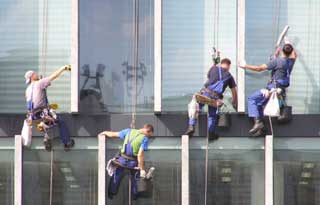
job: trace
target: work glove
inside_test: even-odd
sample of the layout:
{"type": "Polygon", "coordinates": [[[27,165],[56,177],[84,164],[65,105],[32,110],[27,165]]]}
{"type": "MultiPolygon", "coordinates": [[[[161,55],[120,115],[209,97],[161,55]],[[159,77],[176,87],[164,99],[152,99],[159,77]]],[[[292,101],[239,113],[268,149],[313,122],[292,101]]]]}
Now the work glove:
{"type": "Polygon", "coordinates": [[[265,98],[269,98],[270,97],[270,93],[271,93],[269,90],[265,89],[261,89],[260,91],[265,98]]]}
{"type": "Polygon", "coordinates": [[[284,38],[284,42],[285,44],[289,44],[292,45],[292,44],[289,39],[285,36],[284,38]]]}
{"type": "Polygon", "coordinates": [[[144,170],[140,170],[140,176],[141,178],[145,178],[146,176],[146,171],[144,170]]]}

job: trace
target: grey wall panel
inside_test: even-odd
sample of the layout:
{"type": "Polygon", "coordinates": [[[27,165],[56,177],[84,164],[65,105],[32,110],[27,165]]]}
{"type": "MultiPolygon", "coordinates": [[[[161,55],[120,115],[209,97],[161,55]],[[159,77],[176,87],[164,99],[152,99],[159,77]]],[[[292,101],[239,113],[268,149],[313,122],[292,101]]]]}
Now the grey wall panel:
{"type": "MultiPolygon", "coordinates": [[[[127,114],[83,115],[61,114],[61,115],[68,125],[72,136],[97,136],[97,134],[103,130],[112,130],[116,131],[130,127],[131,121],[131,115],[127,114]]],[[[136,127],[139,128],[145,123],[152,123],[155,127],[155,136],[181,136],[185,131],[188,125],[187,113],[167,113],[165,114],[158,115],[150,114],[138,114],[136,120],[136,127]]],[[[317,137],[320,133],[320,115],[295,115],[293,120],[291,123],[284,125],[279,125],[274,121],[274,129],[275,137],[317,137]]],[[[248,130],[250,129],[251,123],[247,116],[242,114],[232,114],[232,126],[228,129],[218,129],[220,136],[227,136],[238,137],[248,136],[248,130]]],[[[13,136],[20,133],[25,115],[11,114],[13,115],[6,114],[4,115],[0,115],[0,137],[13,136]]],[[[206,136],[206,115],[204,114],[199,117],[199,122],[196,128],[195,136],[206,136]]],[[[34,136],[41,136],[41,134],[34,131],[34,136]]]]}

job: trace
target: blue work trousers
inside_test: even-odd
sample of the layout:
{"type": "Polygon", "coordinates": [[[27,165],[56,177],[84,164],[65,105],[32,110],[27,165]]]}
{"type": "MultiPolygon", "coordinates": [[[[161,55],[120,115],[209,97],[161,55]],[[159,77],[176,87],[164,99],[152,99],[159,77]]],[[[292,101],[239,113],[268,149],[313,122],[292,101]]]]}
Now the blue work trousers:
{"type": "MultiPolygon", "coordinates": [[[[215,131],[217,120],[217,109],[216,107],[208,106],[208,129],[209,133],[215,133],[215,131]]],[[[197,119],[191,118],[189,120],[189,125],[195,126],[197,122],[197,119]]],[[[203,92],[202,95],[206,96],[212,99],[214,99],[209,93],[205,92],[203,92]]],[[[201,113],[204,106],[204,104],[199,103],[199,112],[201,113]]]]}
{"type": "MultiPolygon", "coordinates": [[[[120,184],[122,179],[124,175],[126,170],[125,169],[121,167],[117,167],[117,168],[111,178],[109,183],[108,194],[115,195],[116,195],[119,189],[120,184]]],[[[130,170],[131,186],[132,195],[137,196],[138,193],[137,188],[137,177],[139,177],[139,171],[137,170],[130,170]]],[[[129,160],[122,157],[118,157],[117,160],[120,163],[124,166],[133,168],[138,166],[138,162],[135,160],[129,160]]]]}

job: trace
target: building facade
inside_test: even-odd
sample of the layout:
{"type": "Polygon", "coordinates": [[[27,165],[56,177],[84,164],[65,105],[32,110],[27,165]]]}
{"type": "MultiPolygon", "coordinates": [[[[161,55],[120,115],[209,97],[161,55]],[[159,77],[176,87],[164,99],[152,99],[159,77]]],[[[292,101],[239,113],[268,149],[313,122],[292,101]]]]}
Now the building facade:
{"type": "MultiPolygon", "coordinates": [[[[0,9],[0,121],[0,204],[8,205],[79,204],[87,205],[116,204],[129,204],[128,181],[124,179],[118,196],[112,201],[105,198],[105,191],[109,180],[104,171],[105,159],[111,158],[117,151],[121,142],[98,139],[97,134],[103,130],[119,130],[130,126],[132,113],[136,113],[136,127],[146,122],[154,124],[156,138],[152,140],[146,160],[147,167],[156,166],[155,180],[152,198],[135,200],[132,204],[196,204],[238,205],[243,204],[264,205],[315,205],[320,203],[320,164],[318,160],[320,137],[320,66],[319,60],[320,52],[320,2],[316,0],[303,1],[295,0],[277,0],[273,1],[255,0],[114,0],[0,0],[0,9]],[[276,39],[285,25],[291,26],[288,35],[299,55],[291,77],[291,85],[288,91],[288,104],[293,106],[293,122],[283,125],[273,124],[273,135],[270,129],[266,137],[250,138],[247,134],[250,124],[246,114],[246,99],[252,92],[265,86],[270,74],[245,71],[237,67],[237,61],[244,58],[251,64],[260,64],[268,62],[270,55],[274,52],[276,39]],[[221,137],[207,146],[206,137],[206,116],[201,114],[195,138],[187,139],[181,137],[187,126],[187,105],[193,94],[201,88],[212,63],[210,52],[211,46],[216,46],[224,56],[232,60],[231,71],[238,83],[239,101],[238,113],[232,110],[232,126],[226,130],[219,130],[221,137]],[[64,64],[71,64],[73,69],[54,82],[48,90],[49,101],[58,103],[61,114],[65,118],[77,145],[71,152],[64,152],[56,139],[53,152],[45,152],[40,134],[35,132],[32,148],[20,150],[19,136],[26,110],[24,96],[25,86],[23,76],[27,70],[35,70],[45,76],[64,64]]],[[[225,101],[229,106],[231,92],[225,94],[225,101]]],[[[52,136],[56,136],[57,132],[53,131],[52,136]]]]}

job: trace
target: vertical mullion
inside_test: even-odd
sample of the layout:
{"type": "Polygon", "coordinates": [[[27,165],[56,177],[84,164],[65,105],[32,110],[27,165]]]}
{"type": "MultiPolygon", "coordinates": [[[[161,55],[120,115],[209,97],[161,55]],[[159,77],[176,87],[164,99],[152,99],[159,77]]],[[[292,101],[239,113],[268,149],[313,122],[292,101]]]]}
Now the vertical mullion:
{"type": "Polygon", "coordinates": [[[183,205],[189,205],[189,199],[190,195],[189,191],[189,136],[187,135],[183,135],[182,138],[181,160],[181,201],[183,205]]]}
{"type": "Polygon", "coordinates": [[[273,171],[274,173],[273,164],[273,135],[266,135],[265,140],[265,205],[273,205],[273,171]]]}
{"type": "Polygon", "coordinates": [[[162,0],[155,0],[154,5],[154,112],[161,112],[162,110],[162,58],[162,0]]]}
{"type": "Polygon", "coordinates": [[[98,138],[98,205],[106,205],[106,196],[105,198],[106,192],[106,169],[105,171],[106,165],[106,140],[104,135],[99,135],[98,138]]]}
{"type": "Polygon", "coordinates": [[[15,143],[14,162],[14,205],[22,205],[22,165],[23,167],[22,160],[23,148],[22,144],[22,140],[20,135],[15,135],[15,143]]]}
{"type": "MultiPolygon", "coordinates": [[[[237,14],[237,61],[244,60],[245,58],[245,0],[238,0],[238,4],[237,9],[238,7],[237,14]]],[[[237,72],[238,92],[238,112],[245,112],[245,70],[238,67],[237,72]]]]}
{"type": "Polygon", "coordinates": [[[71,112],[76,113],[79,111],[79,4],[78,0],[72,0],[71,16],[71,68],[72,66],[71,73],[71,112]]]}

